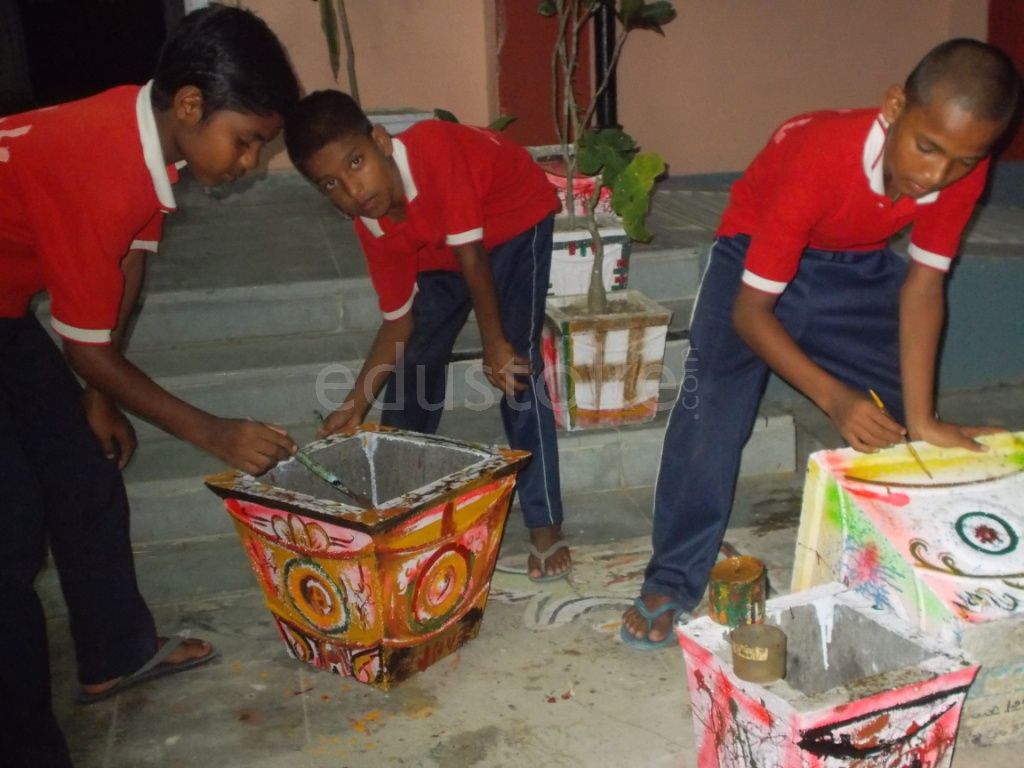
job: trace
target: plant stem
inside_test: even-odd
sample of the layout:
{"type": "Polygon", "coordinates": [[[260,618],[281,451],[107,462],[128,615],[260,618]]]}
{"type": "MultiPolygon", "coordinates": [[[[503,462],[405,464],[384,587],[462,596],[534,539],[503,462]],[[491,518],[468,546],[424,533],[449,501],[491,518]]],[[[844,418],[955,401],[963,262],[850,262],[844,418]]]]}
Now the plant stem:
{"type": "Polygon", "coordinates": [[[357,104],[361,104],[358,88],[355,65],[355,55],[352,38],[347,15],[345,0],[336,0],[339,20],[340,25],[346,49],[346,67],[350,94],[357,104]]]}
{"type": "Polygon", "coordinates": [[[600,199],[602,188],[599,177],[587,202],[587,226],[590,234],[593,253],[593,261],[588,290],[588,299],[587,304],[588,312],[592,314],[601,314],[607,312],[608,303],[603,278],[603,271],[604,249],[596,217],[596,208],[600,199]]]}

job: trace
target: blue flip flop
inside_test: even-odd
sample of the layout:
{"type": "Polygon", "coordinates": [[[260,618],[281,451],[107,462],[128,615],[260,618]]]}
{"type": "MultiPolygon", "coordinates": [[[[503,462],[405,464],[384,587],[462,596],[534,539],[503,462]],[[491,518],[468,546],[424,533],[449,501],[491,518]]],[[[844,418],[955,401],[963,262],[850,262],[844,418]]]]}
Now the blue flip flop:
{"type": "Polygon", "coordinates": [[[658,650],[675,644],[676,638],[672,628],[661,641],[653,641],[648,638],[654,621],[666,613],[672,613],[672,620],[671,627],[674,627],[680,616],[688,612],[676,601],[671,601],[652,611],[648,610],[641,597],[636,597],[633,602],[633,607],[640,613],[647,623],[647,628],[642,638],[636,637],[629,631],[624,622],[620,628],[620,636],[624,644],[639,650],[649,651],[658,650]]]}

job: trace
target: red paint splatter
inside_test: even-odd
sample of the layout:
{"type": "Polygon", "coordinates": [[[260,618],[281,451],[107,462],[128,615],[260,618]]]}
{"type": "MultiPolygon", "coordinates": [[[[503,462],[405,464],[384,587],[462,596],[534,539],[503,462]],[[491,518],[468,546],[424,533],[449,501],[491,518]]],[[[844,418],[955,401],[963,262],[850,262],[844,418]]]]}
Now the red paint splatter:
{"type": "Polygon", "coordinates": [[[907,506],[910,502],[910,497],[904,493],[893,493],[888,491],[881,493],[871,490],[861,485],[844,483],[843,486],[846,491],[852,495],[886,504],[890,506],[899,507],[907,506]]]}
{"type": "Polygon", "coordinates": [[[853,576],[853,583],[864,582],[871,582],[877,579],[881,563],[881,558],[876,545],[872,542],[867,544],[854,556],[852,566],[853,576]]]}

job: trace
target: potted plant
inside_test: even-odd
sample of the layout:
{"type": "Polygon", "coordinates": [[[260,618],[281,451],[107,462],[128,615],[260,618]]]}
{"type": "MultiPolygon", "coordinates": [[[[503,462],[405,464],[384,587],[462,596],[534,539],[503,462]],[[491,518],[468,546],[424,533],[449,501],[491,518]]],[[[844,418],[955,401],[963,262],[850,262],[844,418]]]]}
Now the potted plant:
{"type": "Polygon", "coordinates": [[[656,153],[640,152],[635,140],[619,128],[591,128],[599,97],[608,87],[627,37],[636,29],[659,31],[677,15],[670,2],[637,0],[542,0],[537,11],[556,20],[558,31],[552,57],[553,101],[556,128],[565,175],[565,210],[556,225],[556,245],[593,253],[586,294],[548,297],[544,344],[546,371],[558,424],[569,429],[639,423],[652,419],[656,411],[664,348],[671,312],[638,292],[624,290],[611,300],[605,259],[610,241],[628,252],[630,240],[648,241],[652,238],[645,225],[655,181],[666,171],[663,158],[656,153]],[[616,23],[615,42],[607,70],[598,73],[596,87],[587,104],[580,104],[576,87],[581,36],[596,13],[608,7],[614,9],[616,23]],[[580,174],[593,178],[591,183],[577,183],[580,174]],[[585,196],[578,204],[577,195],[583,190],[585,196]]]}

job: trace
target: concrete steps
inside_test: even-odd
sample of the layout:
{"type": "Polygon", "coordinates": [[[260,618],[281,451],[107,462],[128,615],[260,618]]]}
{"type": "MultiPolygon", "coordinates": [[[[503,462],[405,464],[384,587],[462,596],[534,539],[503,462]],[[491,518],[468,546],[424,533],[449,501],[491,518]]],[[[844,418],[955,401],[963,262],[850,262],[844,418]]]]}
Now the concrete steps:
{"type": "MultiPolygon", "coordinates": [[[[375,296],[351,227],[304,181],[276,173],[244,194],[215,198],[184,183],[178,194],[180,212],[169,218],[162,252],[150,260],[144,304],[133,329],[127,356],[168,390],[199,407],[222,416],[258,418],[284,425],[301,443],[314,437],[314,411],[326,412],[342,401],[361,365],[380,320],[375,296]]],[[[653,423],[628,428],[570,433],[560,435],[563,494],[648,486],[654,482],[665,421],[680,382],[686,328],[712,229],[726,198],[720,193],[673,193],[660,194],[650,218],[656,241],[634,247],[629,284],[675,311],[663,379],[663,410],[653,423]]],[[[125,475],[133,510],[133,542],[148,548],[232,533],[232,526],[218,499],[201,484],[203,476],[224,469],[217,460],[137,419],[140,448],[125,475]]],[[[449,377],[449,405],[441,426],[446,434],[473,442],[504,443],[495,391],[487,385],[480,369],[478,335],[472,319],[457,343],[449,377]]],[[[791,416],[779,413],[762,417],[744,456],[744,474],[791,472],[795,466],[795,437],[791,416]]],[[[47,304],[36,308],[45,321],[47,304]]]]}

